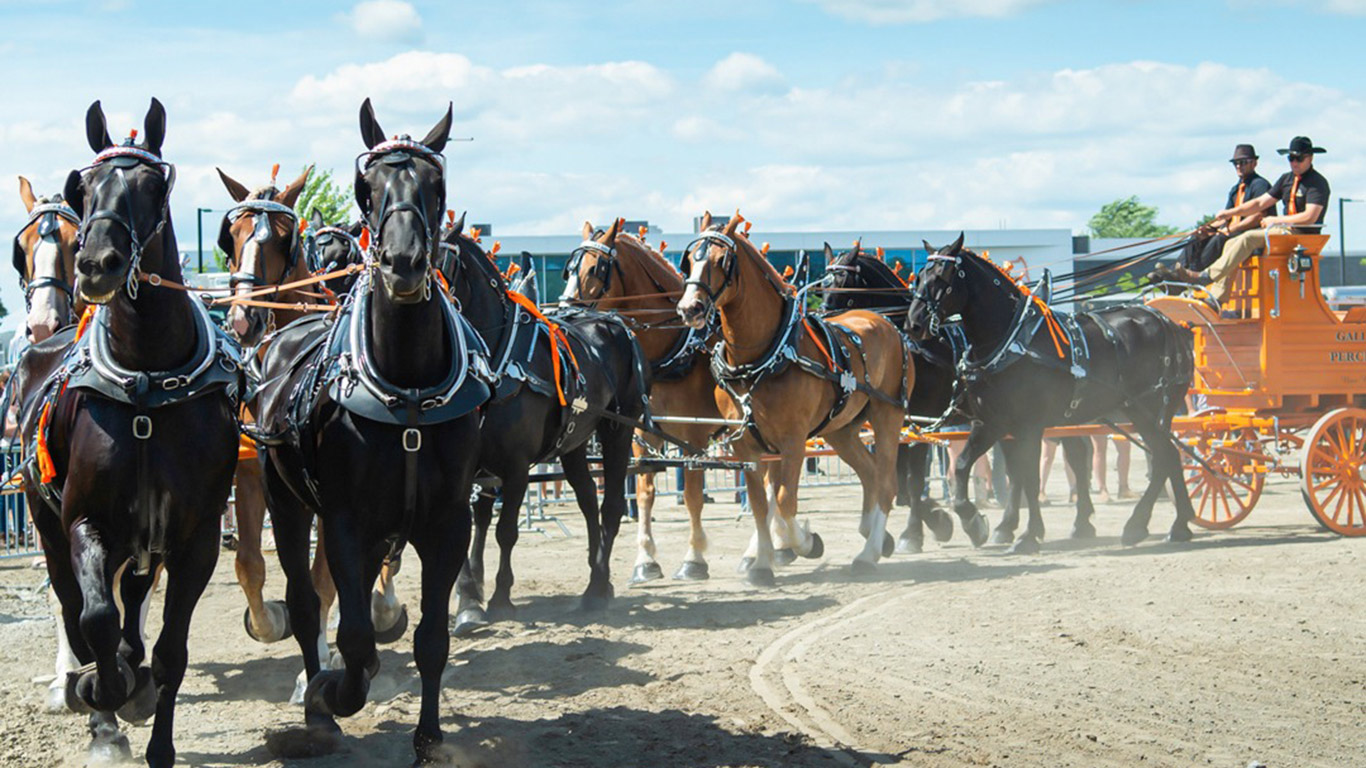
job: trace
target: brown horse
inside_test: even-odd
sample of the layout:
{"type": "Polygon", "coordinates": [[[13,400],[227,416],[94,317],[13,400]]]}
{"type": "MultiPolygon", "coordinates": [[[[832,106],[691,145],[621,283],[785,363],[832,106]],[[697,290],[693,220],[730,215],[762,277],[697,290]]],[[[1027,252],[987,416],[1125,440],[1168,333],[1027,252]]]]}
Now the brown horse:
{"type": "MultiPolygon", "coordinates": [[[[223,218],[218,244],[226,255],[233,294],[245,297],[253,290],[305,279],[311,275],[294,206],[312,169],[308,168],[282,190],[271,184],[252,191],[218,168],[223,183],[236,204],[223,218]]],[[[261,463],[254,449],[243,447],[236,475],[235,511],[237,528],[236,575],[248,602],[243,624],[249,636],[263,643],[275,643],[293,634],[284,601],[264,601],[265,562],[262,550],[262,533],[266,511],[261,463]]],[[[227,316],[227,331],[258,358],[266,334],[308,315],[309,311],[282,306],[272,307],[234,303],[227,316]]],[[[406,614],[402,617],[386,570],[382,591],[375,601],[376,622],[383,642],[393,641],[406,629],[406,614]]],[[[312,580],[321,602],[323,636],[318,639],[325,666],[328,658],[325,638],[326,618],[337,595],[320,537],[312,568],[312,580]]],[[[316,305],[325,301],[314,285],[257,297],[260,303],[316,305]]],[[[249,401],[244,407],[243,420],[253,420],[249,401]]],[[[299,701],[306,680],[301,681],[294,698],[299,701]]]]}
{"type": "Polygon", "coordinates": [[[757,462],[765,452],[780,457],[762,470],[746,470],[745,479],[756,529],[747,581],[758,586],[773,585],[774,537],[798,555],[817,558],[823,550],[819,537],[796,525],[797,488],[805,460],[805,440],[819,434],[859,476],[864,491],[860,531],[868,540],[851,567],[857,572],[869,572],[881,557],[891,553],[885,524],[896,490],[895,459],[907,396],[913,386],[914,374],[905,340],[888,320],[872,312],[854,310],[820,321],[806,315],[802,295],[795,295],[737,226],[742,221],[738,213],[724,227],[713,229],[709,212],[703,218],[703,232],[684,253],[685,291],[676,311],[690,327],[704,328],[712,311],[718,313],[722,339],[712,354],[716,404],[727,418],[745,424],[726,436],[737,458],[757,462]],[[871,451],[859,435],[866,421],[874,433],[871,451]],[[772,507],[765,491],[764,474],[776,492],[772,507]]]}
{"type": "Polygon", "coordinates": [[[27,307],[26,331],[31,342],[40,342],[52,336],[58,329],[74,323],[86,306],[84,299],[74,296],[75,260],[79,219],[60,194],[40,198],[35,195],[28,179],[19,176],[20,194],[29,218],[14,238],[14,267],[20,276],[27,307]]]}
{"type": "MultiPolygon", "coordinates": [[[[620,231],[620,219],[606,232],[596,232],[590,223],[584,222],[582,246],[575,250],[566,268],[566,287],[560,301],[620,312],[627,317],[651,366],[652,384],[650,403],[653,414],[714,420],[721,418],[714,394],[716,387],[708,365],[708,332],[679,326],[674,307],[684,288],[684,279],[666,259],[635,236],[620,231]]],[[[707,539],[702,526],[703,469],[687,469],[684,474],[684,497],[691,523],[688,551],[673,578],[689,580],[708,579],[709,571],[705,555],[707,539]]],[[[639,509],[638,554],[631,584],[662,578],[652,528],[652,511],[656,493],[654,474],[638,475],[636,495],[639,509]]],[[[705,447],[716,426],[711,424],[666,423],[664,431],[694,446],[705,447]]],[[[652,448],[658,449],[664,441],[641,431],[637,436],[652,448]]],[[[647,448],[638,441],[633,445],[637,460],[644,456],[647,448]]]]}

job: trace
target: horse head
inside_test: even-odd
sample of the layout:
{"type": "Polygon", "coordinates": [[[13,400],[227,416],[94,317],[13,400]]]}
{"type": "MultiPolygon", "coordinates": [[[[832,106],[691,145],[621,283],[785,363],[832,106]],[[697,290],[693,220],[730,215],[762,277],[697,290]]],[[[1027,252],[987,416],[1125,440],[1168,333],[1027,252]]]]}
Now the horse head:
{"type": "MultiPolygon", "coordinates": [[[[359,240],[365,224],[356,222],[348,226],[326,224],[320,211],[316,207],[312,213],[304,248],[309,271],[316,275],[324,274],[364,263],[364,253],[359,240]]],[[[348,293],[359,275],[349,273],[324,281],[323,286],[337,296],[348,293]]]]}
{"type": "MultiPolygon", "coordinates": [[[[224,215],[218,238],[218,246],[226,254],[231,288],[236,294],[247,294],[263,285],[281,285],[290,278],[302,276],[299,218],[293,208],[311,172],[311,167],[306,169],[282,191],[274,187],[274,182],[250,192],[221,169],[217,169],[222,182],[237,204],[224,215]]],[[[259,342],[267,327],[271,311],[263,307],[235,304],[227,314],[227,331],[243,346],[253,346],[259,342]]]]}
{"type": "Polygon", "coordinates": [[[607,231],[595,230],[590,222],[584,221],[581,243],[570,255],[565,265],[563,275],[565,287],[560,297],[560,302],[595,306],[605,298],[622,296],[625,288],[617,253],[617,238],[625,221],[618,217],[607,231]],[[613,280],[614,271],[618,278],[613,280]]]}
{"type": "Polygon", "coordinates": [[[368,150],[357,158],[354,184],[357,203],[371,232],[380,283],[388,300],[402,304],[418,303],[430,297],[430,289],[446,198],[443,150],[449,138],[452,116],[451,107],[423,139],[416,142],[405,134],[386,141],[367,97],[360,110],[361,133],[368,150]]]}
{"type": "Polygon", "coordinates": [[[970,297],[970,291],[966,282],[965,262],[970,252],[963,249],[964,235],[959,236],[952,244],[937,250],[926,241],[924,245],[929,254],[927,262],[915,279],[916,288],[907,312],[907,329],[914,339],[923,340],[935,336],[948,319],[962,312],[970,297]]]}
{"type": "Polygon", "coordinates": [[[73,322],[85,305],[74,306],[75,255],[77,248],[79,217],[60,194],[44,197],[36,197],[28,180],[20,175],[20,195],[25,205],[29,218],[14,238],[13,264],[20,277],[28,312],[26,322],[27,335],[32,343],[40,342],[54,334],[58,329],[73,322]]]}
{"type": "Polygon", "coordinates": [[[109,136],[106,119],[99,101],[93,102],[86,115],[87,140],[97,156],[89,167],[69,173],[63,196],[82,220],[75,263],[78,293],[87,301],[103,304],[112,300],[120,287],[126,287],[130,300],[137,296],[137,282],[145,273],[177,280],[180,273],[176,254],[161,246],[170,222],[169,197],[174,184],[175,168],[160,157],[165,133],[165,109],[154,97],[144,120],[144,137],[141,144],[135,144],[136,132],[117,147],[109,136]]]}
{"type": "Polygon", "coordinates": [[[737,229],[742,220],[738,213],[722,226],[713,224],[712,215],[707,211],[702,219],[701,234],[685,249],[679,269],[686,276],[684,293],[677,306],[677,312],[684,323],[694,328],[701,328],[707,325],[709,316],[732,298],[736,291],[737,249],[737,229]]]}

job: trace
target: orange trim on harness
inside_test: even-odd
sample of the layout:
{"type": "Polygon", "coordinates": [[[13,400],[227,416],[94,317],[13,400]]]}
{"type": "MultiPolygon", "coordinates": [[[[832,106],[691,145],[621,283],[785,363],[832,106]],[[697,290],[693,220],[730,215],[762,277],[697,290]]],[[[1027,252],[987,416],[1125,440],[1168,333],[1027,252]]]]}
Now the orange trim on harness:
{"type": "Polygon", "coordinates": [[[566,336],[559,325],[550,320],[542,313],[534,302],[520,294],[509,290],[505,293],[513,301],[527,311],[536,319],[546,325],[549,331],[552,359],[552,364],[559,403],[562,407],[567,404],[563,388],[560,362],[559,345],[563,344],[575,369],[578,369],[577,360],[566,336]]]}
{"type": "Polygon", "coordinates": [[[239,435],[238,461],[254,459],[259,456],[258,450],[254,442],[245,435],[239,435]]]}
{"type": "Polygon", "coordinates": [[[830,371],[835,371],[836,369],[832,356],[825,346],[818,338],[810,322],[810,318],[803,318],[803,325],[806,329],[808,335],[825,357],[830,371]]]}

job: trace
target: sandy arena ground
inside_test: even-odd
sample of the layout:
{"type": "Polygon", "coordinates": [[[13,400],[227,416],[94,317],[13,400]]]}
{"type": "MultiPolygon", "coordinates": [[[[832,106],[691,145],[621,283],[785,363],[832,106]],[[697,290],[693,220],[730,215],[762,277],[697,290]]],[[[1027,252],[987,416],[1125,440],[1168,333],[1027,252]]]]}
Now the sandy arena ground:
{"type": "MultiPolygon", "coordinates": [[[[1161,543],[1173,509],[1159,501],[1149,542],[1124,550],[1117,538],[1132,502],[1098,504],[1098,541],[1068,542],[1071,510],[1055,505],[1044,509],[1052,536],[1041,556],[1009,557],[999,547],[974,550],[962,534],[917,556],[893,556],[872,578],[854,579],[847,566],[859,547],[856,488],[809,489],[802,494],[803,512],[826,542],[825,558],[780,568],[777,589],[755,590],[733,571],[753,525],[730,503],[708,506],[712,579],[705,583],[658,582],[648,588],[626,588],[634,556],[635,525],[626,524],[613,560],[618,599],[603,616],[575,612],[577,596],[586,582],[585,541],[577,512],[563,514],[575,536],[525,534],[517,552],[519,616],[476,637],[454,641],[442,701],[443,727],[468,766],[1197,766],[1366,766],[1366,542],[1322,533],[1304,508],[1294,479],[1273,479],[1252,517],[1231,532],[1203,532],[1186,546],[1161,543]]],[[[176,713],[176,741],[182,765],[281,766],[264,747],[265,734],[301,723],[301,709],[286,704],[300,661],[293,640],[263,647],[242,633],[243,601],[226,551],[193,620],[190,667],[176,713]]],[[[25,560],[0,562],[0,699],[4,714],[0,762],[7,766],[81,765],[86,737],[83,716],[44,714],[41,703],[51,669],[55,629],[37,571],[25,560]]],[[[366,708],[343,723],[344,753],[290,764],[303,766],[407,765],[418,702],[410,632],[386,650],[366,708]]],[[[661,565],[672,574],[687,545],[686,511],[667,500],[656,509],[661,565]]],[[[410,553],[399,582],[415,619],[418,559],[410,553]]],[[[283,597],[283,580],[272,553],[267,597],[283,597]]],[[[151,729],[129,728],[134,754],[141,755],[151,729]]],[[[1066,494],[1060,471],[1054,469],[1053,498],[1066,494]]],[[[899,532],[906,514],[898,510],[890,528],[899,532]]],[[[985,508],[994,525],[1001,510],[985,508]]]]}

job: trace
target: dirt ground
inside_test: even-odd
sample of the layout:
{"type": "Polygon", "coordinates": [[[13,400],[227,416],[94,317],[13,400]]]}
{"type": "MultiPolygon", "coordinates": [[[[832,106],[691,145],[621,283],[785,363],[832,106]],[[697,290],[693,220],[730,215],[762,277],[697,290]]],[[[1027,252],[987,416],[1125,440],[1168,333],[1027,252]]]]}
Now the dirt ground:
{"type": "MultiPolygon", "coordinates": [[[[781,568],[774,590],[750,589],[733,570],[753,527],[733,503],[708,506],[712,579],[704,583],[657,582],[646,589],[626,587],[634,557],[635,526],[627,523],[614,556],[617,600],[605,615],[583,615],[574,608],[586,580],[585,543],[577,512],[563,514],[574,536],[525,534],[517,553],[519,616],[473,638],[454,640],[443,692],[443,727],[465,766],[1218,766],[1366,766],[1366,543],[1322,533],[1304,508],[1294,479],[1275,479],[1250,518],[1231,532],[1199,532],[1190,545],[1161,543],[1173,509],[1160,501],[1148,542],[1125,550],[1117,540],[1131,503],[1098,504],[1099,540],[1066,541],[1072,512],[1056,504],[1044,510],[1052,536],[1039,556],[1015,557],[996,547],[973,549],[962,534],[917,556],[894,556],[868,578],[851,577],[848,564],[858,550],[856,488],[804,490],[802,510],[826,542],[826,556],[781,568]]],[[[344,723],[343,753],[291,764],[275,761],[265,747],[265,734],[300,724],[301,709],[286,704],[300,661],[293,640],[263,647],[242,633],[243,601],[226,551],[193,621],[190,667],[175,716],[180,763],[213,766],[408,765],[418,701],[409,635],[386,650],[366,708],[344,723]]],[[[84,718],[41,711],[55,640],[41,574],[25,561],[0,561],[0,763],[18,766],[81,765],[86,740],[84,718]]],[[[656,512],[662,566],[671,574],[687,546],[683,507],[663,501],[656,512]]],[[[416,620],[417,557],[409,556],[399,582],[416,620]]],[[[283,579],[272,561],[267,597],[283,597],[283,579]]],[[[129,728],[135,755],[145,749],[149,727],[129,728]]],[[[1066,494],[1056,470],[1052,496],[1066,494]]],[[[890,528],[898,532],[906,516],[899,510],[890,528]]],[[[1001,510],[985,508],[994,525],[1001,510]]]]}

